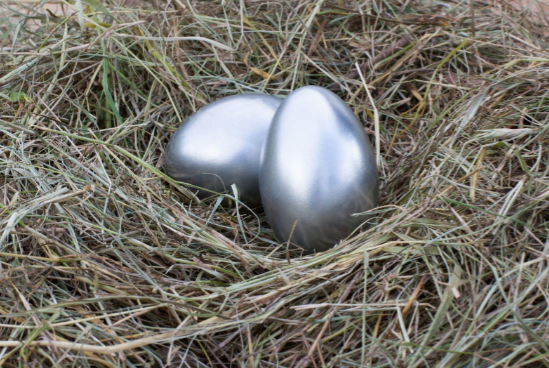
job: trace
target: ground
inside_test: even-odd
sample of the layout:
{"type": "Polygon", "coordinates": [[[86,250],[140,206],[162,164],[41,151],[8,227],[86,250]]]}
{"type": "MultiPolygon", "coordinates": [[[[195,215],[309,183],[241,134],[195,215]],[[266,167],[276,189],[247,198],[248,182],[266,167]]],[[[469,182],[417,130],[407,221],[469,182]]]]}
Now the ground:
{"type": "Polygon", "coordinates": [[[548,257],[549,178],[548,174],[549,52],[547,6],[537,2],[272,0],[268,1],[155,1],[79,0],[73,3],[2,2],[0,8],[0,366],[7,367],[530,367],[549,366],[548,257]],[[164,175],[163,150],[174,131],[190,114],[214,99],[243,92],[261,92],[283,97],[304,84],[333,89],[356,112],[379,155],[380,203],[368,225],[327,252],[301,257],[277,242],[263,213],[215,206],[217,197],[198,201],[189,187],[164,175]]]}

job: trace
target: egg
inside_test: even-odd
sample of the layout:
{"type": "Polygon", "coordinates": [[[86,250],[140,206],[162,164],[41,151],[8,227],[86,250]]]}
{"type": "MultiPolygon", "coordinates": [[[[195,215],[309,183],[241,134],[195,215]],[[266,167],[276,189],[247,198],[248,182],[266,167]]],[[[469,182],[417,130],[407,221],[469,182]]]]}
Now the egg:
{"type": "Polygon", "coordinates": [[[290,242],[304,249],[307,253],[324,251],[332,247],[339,241],[347,237],[366,220],[366,216],[351,216],[369,210],[378,205],[378,176],[375,154],[363,127],[351,109],[335,93],[320,87],[308,86],[297,89],[286,98],[275,114],[262,154],[262,165],[259,176],[262,202],[268,220],[278,240],[287,242],[291,235],[290,242]]]}
{"type": "Polygon", "coordinates": [[[208,190],[198,190],[198,196],[203,198],[216,193],[228,192],[232,194],[231,186],[235,183],[240,193],[240,199],[252,208],[260,206],[259,175],[261,153],[273,117],[281,102],[280,99],[267,95],[249,93],[222,98],[204,107],[193,114],[177,129],[167,145],[165,155],[165,168],[168,175],[175,179],[208,190]]]}

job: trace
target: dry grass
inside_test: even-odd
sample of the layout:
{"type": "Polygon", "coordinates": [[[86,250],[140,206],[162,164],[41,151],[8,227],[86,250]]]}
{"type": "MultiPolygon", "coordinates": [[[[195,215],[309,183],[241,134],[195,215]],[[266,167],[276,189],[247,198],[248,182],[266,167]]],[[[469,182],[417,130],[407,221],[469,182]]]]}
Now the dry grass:
{"type": "Polygon", "coordinates": [[[549,119],[549,57],[545,14],[501,2],[333,1],[310,0],[154,2],[139,9],[132,3],[79,1],[63,4],[66,16],[52,16],[37,3],[0,5],[0,367],[534,367],[549,366],[549,225],[548,123],[549,119]],[[381,203],[371,227],[325,253],[287,261],[284,247],[276,243],[263,214],[219,208],[215,197],[198,203],[184,185],[168,178],[162,171],[163,150],[171,134],[191,112],[222,96],[251,91],[283,95],[302,85],[330,86],[357,112],[380,153],[381,203]]]}

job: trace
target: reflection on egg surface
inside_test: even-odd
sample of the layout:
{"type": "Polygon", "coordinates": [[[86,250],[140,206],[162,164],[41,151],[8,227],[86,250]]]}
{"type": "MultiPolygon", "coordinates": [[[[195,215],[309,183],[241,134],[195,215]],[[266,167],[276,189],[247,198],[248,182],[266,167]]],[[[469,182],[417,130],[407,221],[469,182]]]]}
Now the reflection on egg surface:
{"type": "Polygon", "coordinates": [[[361,216],[350,216],[373,209],[378,203],[378,177],[375,154],[362,125],[349,107],[335,94],[321,87],[307,86],[296,90],[285,99],[275,114],[262,155],[262,166],[260,172],[261,197],[266,215],[279,241],[287,242],[295,225],[290,241],[309,252],[317,252],[327,250],[349,235],[368,218],[361,216]]]}
{"type": "MultiPolygon", "coordinates": [[[[231,185],[236,184],[242,201],[253,208],[261,205],[258,180],[260,165],[261,151],[267,136],[273,116],[282,101],[276,97],[260,94],[241,94],[220,99],[204,107],[192,115],[177,129],[166,148],[165,161],[166,172],[174,179],[219,193],[228,192],[232,194],[231,185]]],[[[197,195],[204,197],[214,194],[201,189],[197,195]]]]}

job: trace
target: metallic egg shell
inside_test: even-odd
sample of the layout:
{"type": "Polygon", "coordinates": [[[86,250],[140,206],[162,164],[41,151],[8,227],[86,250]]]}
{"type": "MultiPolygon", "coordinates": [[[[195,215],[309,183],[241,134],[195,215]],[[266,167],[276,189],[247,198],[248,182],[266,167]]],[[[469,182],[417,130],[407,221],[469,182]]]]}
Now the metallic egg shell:
{"type": "Polygon", "coordinates": [[[335,94],[321,87],[307,86],[296,90],[288,96],[277,110],[262,155],[262,167],[260,173],[261,198],[266,215],[279,241],[287,242],[296,220],[296,226],[290,241],[309,253],[327,250],[349,235],[368,218],[350,215],[373,209],[378,204],[378,174],[374,152],[364,129],[351,109],[335,94]]]}
{"type": "MultiPolygon", "coordinates": [[[[235,183],[240,192],[240,199],[252,208],[260,206],[259,175],[261,153],[273,117],[282,100],[271,96],[260,94],[241,94],[220,99],[204,107],[192,115],[177,129],[166,148],[165,159],[165,168],[168,175],[177,180],[219,193],[226,192],[232,194],[231,185],[235,183]]],[[[197,193],[201,197],[211,196],[213,193],[201,190],[197,193]]]]}

